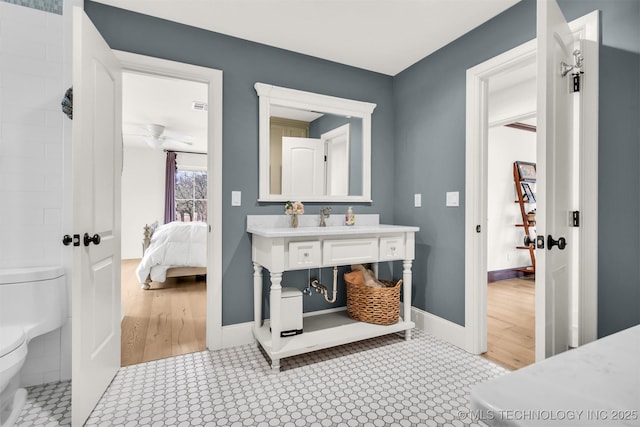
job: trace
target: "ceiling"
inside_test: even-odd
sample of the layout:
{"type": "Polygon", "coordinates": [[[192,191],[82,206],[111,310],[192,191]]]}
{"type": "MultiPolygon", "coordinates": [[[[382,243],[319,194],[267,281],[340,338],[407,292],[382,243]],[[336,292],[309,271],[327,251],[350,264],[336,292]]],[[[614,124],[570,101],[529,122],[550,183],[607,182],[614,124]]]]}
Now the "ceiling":
{"type": "Polygon", "coordinates": [[[95,0],[102,3],[280,48],[393,76],[517,3],[520,0],[207,0],[95,0]]]}
{"type": "MultiPolygon", "coordinates": [[[[520,0],[207,0],[95,0],[105,4],[301,53],[393,76],[515,4],[520,0]]],[[[206,113],[191,109],[192,101],[207,101],[207,88],[205,84],[156,76],[131,73],[123,73],[123,122],[124,144],[129,147],[149,147],[145,142],[146,125],[159,124],[166,127],[163,136],[191,142],[187,144],[165,141],[161,148],[168,149],[206,152],[206,113]]],[[[530,68],[514,75],[492,80],[492,91],[503,89],[531,76],[530,68]]]]}
{"type": "Polygon", "coordinates": [[[173,139],[188,142],[189,144],[176,142],[171,140],[165,141],[159,149],[185,150],[203,153],[207,152],[207,115],[205,111],[195,110],[191,107],[193,102],[207,102],[207,85],[203,83],[137,73],[125,72],[123,76],[123,142],[126,147],[149,147],[145,141],[148,136],[147,125],[158,124],[166,127],[163,136],[173,139]]]}

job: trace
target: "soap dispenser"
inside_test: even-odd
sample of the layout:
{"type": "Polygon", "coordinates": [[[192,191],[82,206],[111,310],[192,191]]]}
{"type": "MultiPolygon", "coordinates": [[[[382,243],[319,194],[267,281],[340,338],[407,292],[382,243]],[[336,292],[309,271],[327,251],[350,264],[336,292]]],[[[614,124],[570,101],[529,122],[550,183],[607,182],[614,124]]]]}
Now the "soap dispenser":
{"type": "Polygon", "coordinates": [[[353,213],[352,206],[348,207],[347,213],[345,215],[345,225],[350,226],[356,225],[355,224],[355,216],[353,213]]]}

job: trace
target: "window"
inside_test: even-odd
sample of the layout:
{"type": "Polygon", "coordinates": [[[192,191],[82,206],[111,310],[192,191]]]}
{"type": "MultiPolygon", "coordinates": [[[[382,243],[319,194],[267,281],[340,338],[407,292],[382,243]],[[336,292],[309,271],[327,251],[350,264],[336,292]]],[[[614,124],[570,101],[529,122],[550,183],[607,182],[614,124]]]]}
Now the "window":
{"type": "Polygon", "coordinates": [[[197,221],[207,222],[207,171],[181,170],[176,171],[175,190],[176,221],[186,222],[197,221]]]}

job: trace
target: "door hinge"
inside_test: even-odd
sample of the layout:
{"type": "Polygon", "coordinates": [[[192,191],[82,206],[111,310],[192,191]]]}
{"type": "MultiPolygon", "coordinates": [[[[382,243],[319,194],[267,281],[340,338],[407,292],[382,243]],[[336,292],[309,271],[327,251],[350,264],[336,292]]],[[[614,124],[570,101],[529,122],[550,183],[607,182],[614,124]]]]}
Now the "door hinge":
{"type": "Polygon", "coordinates": [[[571,225],[574,227],[579,227],[580,225],[580,215],[579,211],[572,211],[571,225]]]}
{"type": "Polygon", "coordinates": [[[584,58],[580,50],[577,49],[573,51],[574,64],[568,64],[563,61],[560,65],[561,75],[563,77],[567,76],[571,71],[575,71],[571,75],[571,81],[570,92],[573,93],[580,92],[581,88],[581,80],[584,73],[582,70],[584,63],[584,58]]]}
{"type": "Polygon", "coordinates": [[[572,82],[571,93],[576,93],[581,91],[581,83],[583,71],[579,73],[573,73],[572,76],[572,82]]]}

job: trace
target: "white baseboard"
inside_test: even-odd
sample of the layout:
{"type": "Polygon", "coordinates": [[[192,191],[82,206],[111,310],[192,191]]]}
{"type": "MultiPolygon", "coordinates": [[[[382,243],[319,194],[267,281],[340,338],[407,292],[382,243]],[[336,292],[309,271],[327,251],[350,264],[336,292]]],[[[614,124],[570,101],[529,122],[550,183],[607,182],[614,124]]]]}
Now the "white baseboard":
{"type": "Polygon", "coordinates": [[[252,332],[253,322],[245,322],[222,327],[222,348],[227,348],[250,344],[255,342],[252,332]]]}
{"type": "Polygon", "coordinates": [[[412,306],[412,320],[416,323],[416,328],[424,331],[455,346],[467,351],[465,344],[465,328],[457,324],[427,312],[412,306]]]}

